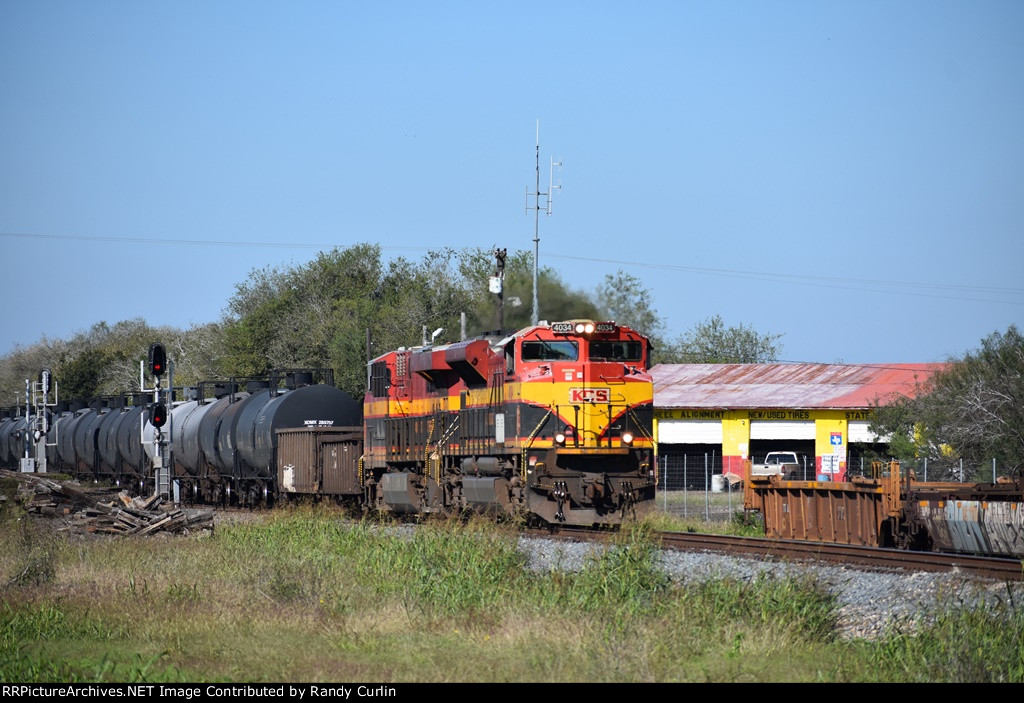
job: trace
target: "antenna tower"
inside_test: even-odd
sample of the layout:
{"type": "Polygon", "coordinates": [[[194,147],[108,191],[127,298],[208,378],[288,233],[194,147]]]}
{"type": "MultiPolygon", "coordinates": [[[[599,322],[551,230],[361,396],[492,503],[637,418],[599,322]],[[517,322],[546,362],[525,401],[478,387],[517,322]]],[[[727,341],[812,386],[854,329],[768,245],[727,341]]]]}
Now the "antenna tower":
{"type": "Polygon", "coordinates": [[[536,127],[536,174],[535,191],[531,194],[528,186],[526,192],[526,213],[533,209],[535,214],[534,253],[532,279],[533,285],[532,318],[532,325],[536,326],[539,320],[538,297],[539,220],[539,215],[542,208],[549,217],[552,213],[552,197],[554,189],[560,189],[561,185],[554,185],[553,180],[554,167],[562,167],[562,162],[551,159],[549,178],[549,191],[545,192],[540,192],[539,143],[539,118],[536,127]],[[532,194],[534,198],[534,203],[531,207],[529,200],[532,194]]]}

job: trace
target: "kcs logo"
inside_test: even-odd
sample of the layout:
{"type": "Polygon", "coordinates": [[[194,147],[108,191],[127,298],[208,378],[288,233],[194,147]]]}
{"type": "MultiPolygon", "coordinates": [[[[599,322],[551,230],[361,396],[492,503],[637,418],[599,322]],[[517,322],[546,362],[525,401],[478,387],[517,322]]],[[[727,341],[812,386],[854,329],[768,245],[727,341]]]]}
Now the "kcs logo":
{"type": "Polygon", "coordinates": [[[571,388],[569,394],[570,403],[610,403],[610,388],[571,388]]]}

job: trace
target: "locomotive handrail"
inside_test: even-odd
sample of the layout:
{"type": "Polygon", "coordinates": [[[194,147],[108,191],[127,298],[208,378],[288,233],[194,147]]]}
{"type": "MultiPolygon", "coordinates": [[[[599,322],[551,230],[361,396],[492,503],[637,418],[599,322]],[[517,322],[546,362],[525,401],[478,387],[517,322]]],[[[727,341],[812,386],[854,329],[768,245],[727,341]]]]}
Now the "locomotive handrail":
{"type": "Polygon", "coordinates": [[[527,478],[527,464],[526,455],[528,450],[536,436],[552,414],[552,408],[549,407],[546,414],[542,418],[523,444],[522,452],[521,471],[522,480],[525,482],[527,478]]]}
{"type": "Polygon", "coordinates": [[[454,433],[459,424],[460,416],[456,414],[455,420],[441,437],[438,441],[439,448],[442,443],[447,444],[451,437],[454,433]]]}
{"type": "MultiPolygon", "coordinates": [[[[426,440],[424,443],[424,463],[426,470],[426,475],[429,476],[430,472],[430,451],[431,441],[434,432],[436,415],[429,418],[429,427],[426,440]]],[[[439,483],[439,479],[435,476],[435,482],[439,483]]],[[[438,442],[438,449],[440,445],[438,442]]]]}
{"type": "Polygon", "coordinates": [[[634,406],[627,405],[627,413],[634,421],[634,423],[640,430],[645,437],[653,442],[655,439],[650,431],[649,433],[636,414],[634,406]]]}

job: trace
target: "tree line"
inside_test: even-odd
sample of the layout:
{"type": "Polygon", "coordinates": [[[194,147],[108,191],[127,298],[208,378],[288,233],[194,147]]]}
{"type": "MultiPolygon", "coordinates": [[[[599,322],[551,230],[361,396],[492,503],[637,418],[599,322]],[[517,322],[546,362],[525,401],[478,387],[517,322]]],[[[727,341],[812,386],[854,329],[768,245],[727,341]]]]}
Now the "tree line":
{"type": "MultiPolygon", "coordinates": [[[[465,312],[468,337],[498,328],[498,297],[489,291],[488,279],[498,273],[494,252],[480,248],[432,250],[418,260],[384,259],[379,245],[361,244],[320,253],[307,264],[255,269],[235,289],[219,320],[183,329],[151,326],[143,319],[96,323],[68,339],[43,339],[0,357],[0,408],[23,402],[26,378],[36,378],[40,368],[51,368],[65,399],[113,395],[138,388],[139,366],[152,342],[163,342],[175,364],[175,385],[192,385],[204,380],[261,376],[276,368],[332,368],[337,385],[358,399],[364,391],[366,357],[422,343],[423,330],[443,329],[437,344],[460,339],[460,315],[465,312]]],[[[981,462],[995,458],[1003,465],[1024,466],[1024,339],[1014,326],[983,339],[980,348],[955,359],[919,387],[914,397],[889,400],[875,409],[874,430],[891,438],[890,448],[896,458],[960,458],[981,462]]],[[[711,315],[678,337],[669,336],[651,294],[640,279],[621,270],[606,277],[593,293],[571,287],[549,266],[538,271],[538,302],[543,320],[608,319],[634,328],[652,338],[655,363],[763,363],[779,360],[782,334],[759,331],[745,324],[729,325],[718,315],[711,315]]],[[[532,305],[532,253],[518,250],[504,259],[504,330],[515,330],[529,325],[532,305]]]]}
{"type": "Polygon", "coordinates": [[[975,470],[993,462],[1018,474],[1024,466],[1024,336],[1012,325],[1004,332],[995,332],[981,340],[980,346],[951,361],[941,370],[919,384],[912,397],[897,397],[875,407],[871,429],[881,436],[890,437],[889,448],[895,458],[907,461],[927,459],[949,466],[960,460],[975,470]]]}
{"type": "MultiPolygon", "coordinates": [[[[65,398],[88,398],[130,391],[138,386],[139,363],[154,340],[164,344],[175,364],[175,385],[191,385],[204,380],[261,376],[276,368],[333,368],[337,385],[358,398],[364,393],[368,329],[370,355],[421,343],[423,328],[444,330],[437,343],[460,339],[462,313],[466,314],[468,337],[497,329],[498,297],[489,291],[488,279],[497,274],[494,252],[479,248],[432,250],[416,261],[400,257],[385,261],[379,245],[361,244],[320,253],[307,264],[255,269],[236,287],[219,320],[182,329],[151,326],[142,319],[97,323],[67,339],[44,339],[0,357],[0,406],[14,405],[24,394],[24,378],[35,378],[40,368],[51,368],[65,398]]],[[[763,362],[777,359],[780,335],[759,333],[744,325],[729,327],[716,314],[677,339],[668,339],[651,295],[638,278],[621,271],[608,276],[594,293],[572,288],[549,266],[538,271],[538,305],[544,319],[612,319],[651,336],[656,362],[763,362]]],[[[530,323],[532,292],[532,254],[521,250],[504,257],[504,330],[518,330],[530,323]]]]}

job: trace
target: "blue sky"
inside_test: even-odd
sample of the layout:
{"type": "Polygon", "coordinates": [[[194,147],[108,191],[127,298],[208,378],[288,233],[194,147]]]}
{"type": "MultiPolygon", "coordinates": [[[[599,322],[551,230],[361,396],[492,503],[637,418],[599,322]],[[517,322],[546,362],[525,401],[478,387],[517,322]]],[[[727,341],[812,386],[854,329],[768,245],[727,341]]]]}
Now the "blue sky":
{"type": "Polygon", "coordinates": [[[534,184],[535,124],[540,121],[543,190],[551,157],[564,161],[552,216],[541,218],[541,260],[575,288],[591,290],[617,268],[642,277],[673,336],[713,314],[783,336],[782,359],[811,362],[930,362],[972,349],[988,333],[1024,323],[1024,41],[1024,2],[1004,2],[584,2],[73,2],[7,0],[0,4],[0,273],[5,293],[0,310],[0,351],[131,317],[182,327],[218,319],[234,289],[254,267],[303,263],[321,246],[379,242],[387,255],[417,258],[430,246],[532,248],[533,216],[523,212],[525,190],[534,184]],[[156,276],[174,281],[162,304],[151,292],[156,276]]]}

